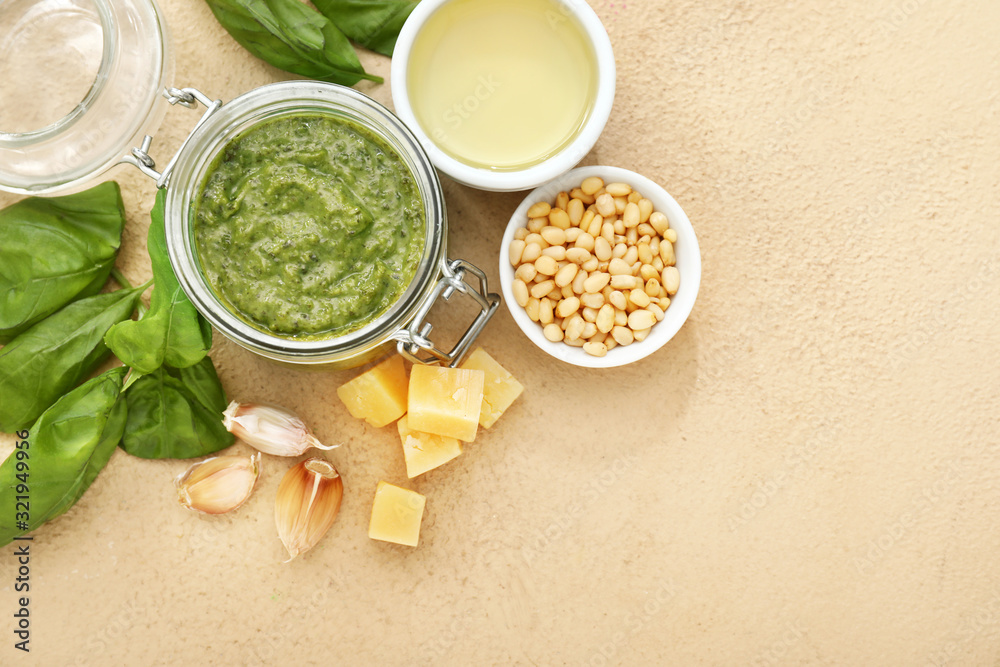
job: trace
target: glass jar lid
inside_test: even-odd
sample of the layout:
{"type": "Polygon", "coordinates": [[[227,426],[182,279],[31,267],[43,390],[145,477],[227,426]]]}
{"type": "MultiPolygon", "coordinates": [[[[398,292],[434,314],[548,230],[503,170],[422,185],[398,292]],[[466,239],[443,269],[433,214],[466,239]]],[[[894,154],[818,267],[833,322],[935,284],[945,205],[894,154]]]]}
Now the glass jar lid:
{"type": "Polygon", "coordinates": [[[0,3],[0,120],[0,189],[21,194],[47,194],[81,189],[114,165],[159,124],[167,104],[161,93],[172,73],[166,26],[155,0],[5,0],[0,3]]]}

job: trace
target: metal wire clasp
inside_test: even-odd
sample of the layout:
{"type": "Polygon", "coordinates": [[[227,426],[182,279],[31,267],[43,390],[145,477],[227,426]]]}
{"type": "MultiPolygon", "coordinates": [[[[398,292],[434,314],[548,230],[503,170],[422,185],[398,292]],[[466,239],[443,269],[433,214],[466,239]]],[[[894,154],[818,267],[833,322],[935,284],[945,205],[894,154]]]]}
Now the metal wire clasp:
{"type": "Polygon", "coordinates": [[[481,269],[463,260],[446,260],[442,265],[442,276],[417,312],[409,327],[401,330],[396,334],[398,353],[416,363],[445,365],[452,367],[458,364],[496,310],[500,303],[500,295],[489,292],[486,275],[481,269]],[[480,308],[480,312],[455,346],[449,351],[440,350],[429,338],[432,325],[424,320],[440,296],[448,301],[455,292],[470,296],[480,308]],[[471,286],[466,280],[468,273],[478,279],[478,287],[471,286]]]}
{"type": "Polygon", "coordinates": [[[212,100],[195,88],[186,88],[180,89],[171,87],[165,89],[162,94],[172,106],[179,104],[188,108],[196,108],[199,103],[206,107],[206,111],[173,157],[161,173],[156,171],[154,159],[148,154],[152,141],[152,136],[146,134],[140,147],[132,148],[131,153],[122,157],[121,162],[132,164],[145,174],[156,181],[157,187],[161,188],[165,186],[174,165],[195,132],[213,114],[223,105],[222,100],[212,100]]]}

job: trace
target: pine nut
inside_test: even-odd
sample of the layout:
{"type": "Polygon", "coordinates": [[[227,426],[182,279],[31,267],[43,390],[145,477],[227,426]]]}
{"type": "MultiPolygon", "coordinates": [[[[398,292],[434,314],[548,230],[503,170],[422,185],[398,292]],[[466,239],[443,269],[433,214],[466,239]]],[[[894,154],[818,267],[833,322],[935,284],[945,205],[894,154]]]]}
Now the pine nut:
{"type": "Polygon", "coordinates": [[[676,231],[672,229],[668,229],[663,234],[664,239],[668,240],[672,243],[676,243],[677,239],[677,235],[676,231]]]}
{"type": "Polygon", "coordinates": [[[514,240],[524,240],[529,233],[529,231],[524,227],[517,229],[514,234],[514,240]]]}
{"type": "Polygon", "coordinates": [[[644,308],[650,305],[650,297],[644,290],[637,288],[631,291],[629,295],[629,299],[632,303],[640,308],[644,308]]]}
{"type": "Polygon", "coordinates": [[[634,335],[631,329],[625,326],[616,326],[611,329],[611,337],[620,345],[625,346],[631,344],[634,340],[634,335]]]}
{"type": "Polygon", "coordinates": [[[542,256],[550,257],[558,262],[563,262],[566,258],[566,250],[564,246],[550,246],[542,250],[542,256]]]}
{"type": "Polygon", "coordinates": [[[588,272],[581,267],[581,270],[577,274],[572,283],[573,292],[576,294],[583,294],[585,291],[584,287],[586,279],[588,278],[588,272]]]}
{"type": "Polygon", "coordinates": [[[672,296],[678,292],[680,281],[680,277],[679,270],[674,266],[667,266],[662,273],[663,285],[668,295],[672,296]]]}
{"type": "Polygon", "coordinates": [[[585,210],[585,206],[581,200],[574,198],[569,201],[566,210],[572,225],[577,226],[580,224],[585,210]]]}
{"type": "Polygon", "coordinates": [[[534,204],[528,209],[527,216],[529,219],[534,218],[543,218],[548,216],[552,206],[547,202],[542,201],[534,204]]]}
{"type": "Polygon", "coordinates": [[[613,257],[619,258],[624,257],[628,249],[627,245],[623,242],[616,244],[613,248],[612,253],[613,257]]]}
{"type": "Polygon", "coordinates": [[[616,309],[623,310],[627,307],[627,300],[623,292],[615,290],[611,292],[608,300],[616,309]]]}
{"type": "Polygon", "coordinates": [[[539,305],[540,303],[538,299],[531,297],[528,300],[524,308],[527,314],[532,321],[537,322],[539,321],[539,305]]]}
{"type": "Polygon", "coordinates": [[[669,227],[669,219],[662,213],[657,211],[652,213],[649,218],[650,224],[662,237],[669,227]]]}
{"type": "Polygon", "coordinates": [[[511,242],[509,249],[509,260],[512,266],[516,267],[519,265],[523,251],[527,244],[522,240],[515,240],[511,242]]]}
{"type": "Polygon", "coordinates": [[[597,293],[584,293],[580,298],[582,304],[586,307],[598,309],[605,305],[605,296],[601,292],[597,293]]]}
{"type": "Polygon", "coordinates": [[[632,188],[627,184],[619,182],[615,182],[605,186],[605,191],[615,197],[627,197],[632,192],[632,188]]]}
{"type": "Polygon", "coordinates": [[[534,218],[529,220],[526,226],[527,230],[532,233],[536,233],[549,222],[546,216],[545,218],[534,218]]]}
{"type": "Polygon", "coordinates": [[[665,312],[661,309],[659,305],[651,303],[646,309],[653,313],[658,323],[665,318],[665,312]]]}
{"type": "Polygon", "coordinates": [[[643,198],[638,202],[638,206],[640,214],[640,223],[647,223],[653,211],[653,205],[650,200],[643,198]]]}
{"type": "Polygon", "coordinates": [[[608,351],[607,347],[604,343],[588,342],[583,345],[583,348],[586,353],[596,357],[604,357],[608,351]]]}
{"type": "Polygon", "coordinates": [[[575,243],[575,247],[582,248],[589,251],[594,251],[594,237],[588,233],[582,233],[577,239],[575,243]]]}
{"type": "Polygon", "coordinates": [[[543,332],[544,337],[552,342],[559,342],[563,340],[564,334],[560,326],[554,323],[550,323],[544,327],[543,332]]]}
{"type": "Polygon", "coordinates": [[[527,284],[532,281],[537,276],[537,271],[532,263],[521,264],[515,272],[515,277],[527,284]]]}
{"type": "Polygon", "coordinates": [[[640,216],[638,206],[633,203],[628,203],[622,215],[623,222],[626,228],[631,228],[639,226],[639,218],[640,216]]]}
{"type": "Polygon", "coordinates": [[[676,262],[676,258],[673,244],[665,239],[660,242],[660,250],[659,254],[665,266],[673,266],[676,262]]]}
{"type": "Polygon", "coordinates": [[[539,321],[543,326],[553,322],[554,318],[553,302],[547,298],[543,298],[539,300],[539,321]]]}
{"type": "Polygon", "coordinates": [[[570,196],[579,200],[585,205],[589,205],[594,203],[595,198],[593,196],[586,193],[580,188],[575,188],[570,192],[570,196]]]}
{"type": "Polygon", "coordinates": [[[585,194],[593,195],[604,187],[604,181],[600,178],[595,176],[593,177],[588,177],[582,181],[580,188],[585,194]]]}
{"type": "Polygon", "coordinates": [[[615,289],[624,290],[633,290],[637,285],[638,279],[630,274],[626,275],[616,275],[611,277],[610,282],[611,286],[615,289]]]}
{"type": "Polygon", "coordinates": [[[635,342],[641,342],[646,339],[652,329],[650,328],[639,330],[634,332],[635,342]]]}
{"type": "Polygon", "coordinates": [[[589,272],[593,272],[599,270],[604,270],[600,268],[600,262],[596,257],[592,257],[581,265],[581,268],[589,272]]]}
{"type": "Polygon", "coordinates": [[[647,310],[641,309],[634,311],[628,315],[628,325],[634,332],[650,328],[657,322],[654,314],[647,310]]]}
{"type": "Polygon", "coordinates": [[[597,328],[595,323],[590,322],[586,322],[583,329],[581,336],[582,339],[588,339],[592,342],[603,342],[601,341],[593,341],[594,336],[598,334],[597,328]]]}
{"type": "Polygon", "coordinates": [[[529,293],[527,285],[522,280],[515,279],[512,284],[512,290],[515,300],[522,308],[526,306],[529,298],[529,293]]]}
{"type": "Polygon", "coordinates": [[[521,256],[520,261],[523,263],[532,263],[540,257],[542,249],[540,245],[536,243],[528,243],[523,250],[521,256]]]}
{"type": "Polygon", "coordinates": [[[603,235],[595,239],[594,255],[601,261],[609,261],[612,257],[612,248],[606,237],[603,235]]]}
{"type": "Polygon", "coordinates": [[[596,318],[596,322],[597,330],[606,333],[610,332],[614,326],[615,308],[610,304],[604,304],[600,309],[596,318]]]}
{"type": "Polygon", "coordinates": [[[605,285],[607,285],[611,279],[611,276],[607,273],[600,272],[589,276],[584,283],[584,291],[590,293],[596,293],[601,291],[605,285]]]}
{"type": "Polygon", "coordinates": [[[556,208],[564,210],[567,208],[569,200],[569,194],[564,191],[563,192],[559,192],[556,198],[556,208]]]}
{"type": "Polygon", "coordinates": [[[536,298],[542,299],[541,298],[550,294],[555,287],[554,280],[544,280],[544,281],[537,283],[530,288],[530,294],[536,298]]]}
{"type": "Polygon", "coordinates": [[[629,263],[619,258],[614,258],[610,260],[608,271],[612,276],[623,275],[631,275],[631,268],[629,263]]]}
{"type": "Polygon", "coordinates": [[[652,298],[659,296],[660,288],[660,284],[658,280],[654,277],[648,279],[644,287],[646,294],[652,298]]]}
{"type": "Polygon", "coordinates": [[[573,263],[569,263],[557,271],[554,281],[557,286],[562,287],[571,285],[572,282],[579,270],[579,265],[573,263]]]}
{"type": "Polygon", "coordinates": [[[624,310],[620,310],[616,309],[615,314],[615,326],[627,326],[627,319],[628,315],[624,310]]]}
{"type": "Polygon", "coordinates": [[[598,213],[605,217],[608,217],[616,214],[615,202],[613,196],[606,193],[597,197],[596,204],[598,213]]]}
{"type": "Polygon", "coordinates": [[[585,324],[584,320],[577,316],[575,316],[568,322],[565,333],[565,338],[572,340],[580,339],[585,328],[585,324]]]}
{"type": "Polygon", "coordinates": [[[555,259],[547,255],[541,255],[534,263],[537,273],[549,276],[554,276],[558,270],[558,265],[555,259]]]}
{"type": "Polygon", "coordinates": [[[630,243],[626,253],[622,259],[630,268],[639,258],[638,248],[630,243]]]}
{"type": "Polygon", "coordinates": [[[547,226],[541,230],[540,234],[544,240],[553,246],[560,246],[565,244],[567,240],[565,231],[559,227],[547,226]]]}
{"type": "Polygon", "coordinates": [[[556,307],[556,314],[561,317],[567,317],[579,310],[580,306],[580,299],[575,296],[563,299],[556,307]]]}
{"type": "Polygon", "coordinates": [[[550,225],[564,230],[570,228],[570,220],[566,211],[560,208],[556,208],[551,210],[548,216],[549,224],[550,225]]]}
{"type": "Polygon", "coordinates": [[[591,256],[590,252],[585,249],[577,247],[573,247],[566,251],[566,259],[577,264],[581,264],[588,260],[591,256]]]}

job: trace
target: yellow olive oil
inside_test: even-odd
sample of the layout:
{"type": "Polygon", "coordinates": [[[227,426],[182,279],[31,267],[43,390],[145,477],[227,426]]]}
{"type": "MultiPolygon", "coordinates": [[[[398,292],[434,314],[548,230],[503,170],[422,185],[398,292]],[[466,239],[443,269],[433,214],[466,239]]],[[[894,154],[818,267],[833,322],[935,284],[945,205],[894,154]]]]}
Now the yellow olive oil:
{"type": "Polygon", "coordinates": [[[576,137],[591,113],[597,89],[597,64],[592,45],[578,20],[555,0],[454,0],[441,6],[427,21],[415,39],[408,65],[408,96],[421,129],[446,153],[469,166],[503,171],[518,170],[537,164],[558,152],[576,137]]]}

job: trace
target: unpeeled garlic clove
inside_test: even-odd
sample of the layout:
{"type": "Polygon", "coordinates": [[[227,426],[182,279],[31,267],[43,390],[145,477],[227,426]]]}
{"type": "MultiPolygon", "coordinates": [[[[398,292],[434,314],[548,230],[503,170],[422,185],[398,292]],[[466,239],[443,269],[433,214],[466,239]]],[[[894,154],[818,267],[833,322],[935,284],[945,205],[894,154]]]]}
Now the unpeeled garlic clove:
{"type": "Polygon", "coordinates": [[[211,458],[194,464],[175,479],[180,503],[189,509],[209,514],[221,514],[234,510],[249,498],[259,476],[261,456],[259,452],[249,457],[235,456],[224,456],[211,458]]]}
{"type": "Polygon", "coordinates": [[[322,458],[313,457],[302,461],[287,472],[279,485],[275,507],[275,518],[279,536],[290,556],[287,562],[312,548],[331,527],[339,511],[343,495],[343,481],[335,467],[322,458]]]}
{"type": "Polygon", "coordinates": [[[313,436],[310,430],[298,416],[283,407],[267,404],[241,404],[233,400],[223,414],[224,427],[236,436],[262,452],[278,456],[292,457],[301,455],[312,447],[325,450],[335,449],[338,445],[325,446],[313,436]]]}

